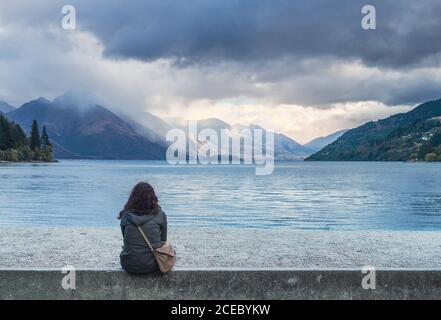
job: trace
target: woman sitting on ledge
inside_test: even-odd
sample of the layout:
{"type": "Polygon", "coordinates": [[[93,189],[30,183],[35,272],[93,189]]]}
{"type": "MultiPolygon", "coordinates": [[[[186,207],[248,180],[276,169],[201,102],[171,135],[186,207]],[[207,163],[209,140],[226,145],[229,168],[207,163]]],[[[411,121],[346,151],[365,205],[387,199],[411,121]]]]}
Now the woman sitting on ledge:
{"type": "Polygon", "coordinates": [[[158,265],[152,252],[147,245],[142,235],[138,229],[139,225],[154,249],[159,248],[167,239],[167,217],[158,204],[158,199],[152,186],[145,182],[140,182],[134,186],[123,211],[121,211],[118,217],[121,221],[120,223],[124,242],[123,249],[120,255],[120,260],[122,268],[127,272],[140,274],[154,272],[159,270],[158,265]]]}

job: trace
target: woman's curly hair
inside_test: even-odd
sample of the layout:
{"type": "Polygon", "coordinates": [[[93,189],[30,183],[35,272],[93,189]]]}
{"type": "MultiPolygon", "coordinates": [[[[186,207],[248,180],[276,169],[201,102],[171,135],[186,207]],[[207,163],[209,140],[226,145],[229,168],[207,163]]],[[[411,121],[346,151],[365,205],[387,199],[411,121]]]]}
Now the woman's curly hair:
{"type": "Polygon", "coordinates": [[[149,183],[145,182],[138,182],[133,188],[131,192],[128,200],[124,207],[124,209],[119,215],[120,219],[124,210],[130,210],[138,214],[143,215],[155,213],[160,206],[158,204],[158,199],[153,188],[149,183]]]}

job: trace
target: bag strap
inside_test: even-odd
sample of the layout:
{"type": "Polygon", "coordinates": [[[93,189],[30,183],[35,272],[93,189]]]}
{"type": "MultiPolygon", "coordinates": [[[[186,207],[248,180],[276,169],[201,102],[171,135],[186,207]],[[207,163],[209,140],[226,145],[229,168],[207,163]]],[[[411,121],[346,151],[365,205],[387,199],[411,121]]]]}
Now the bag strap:
{"type": "Polygon", "coordinates": [[[154,252],[154,249],[147,237],[143,230],[142,230],[141,226],[137,226],[137,228],[141,234],[151,251],[154,252]]]}

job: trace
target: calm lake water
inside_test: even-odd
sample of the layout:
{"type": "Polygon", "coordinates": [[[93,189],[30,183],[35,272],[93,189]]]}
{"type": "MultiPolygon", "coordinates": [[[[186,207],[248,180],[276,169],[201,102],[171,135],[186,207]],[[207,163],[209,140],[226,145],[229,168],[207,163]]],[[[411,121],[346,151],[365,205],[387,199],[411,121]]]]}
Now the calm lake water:
{"type": "Polygon", "coordinates": [[[307,162],[287,162],[277,163],[273,174],[269,176],[255,176],[254,167],[247,166],[171,166],[164,162],[140,161],[94,161],[68,160],[53,164],[0,164],[0,226],[117,226],[119,222],[115,218],[127,198],[130,188],[139,180],[147,180],[156,188],[160,203],[169,217],[170,226],[265,228],[288,227],[294,229],[339,230],[377,229],[392,230],[441,230],[441,163],[415,163],[307,162]]]}

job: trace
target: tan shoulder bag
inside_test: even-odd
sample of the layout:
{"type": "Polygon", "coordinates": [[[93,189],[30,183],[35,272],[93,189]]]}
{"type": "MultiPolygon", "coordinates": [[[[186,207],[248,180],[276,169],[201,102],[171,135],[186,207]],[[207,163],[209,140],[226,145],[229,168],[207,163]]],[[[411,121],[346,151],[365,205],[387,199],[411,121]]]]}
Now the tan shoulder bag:
{"type": "Polygon", "coordinates": [[[137,226],[138,229],[147,244],[153,255],[157,263],[159,268],[162,273],[167,273],[171,271],[176,262],[176,255],[175,251],[172,246],[168,241],[164,243],[160,248],[154,249],[141,227],[137,226]]]}

